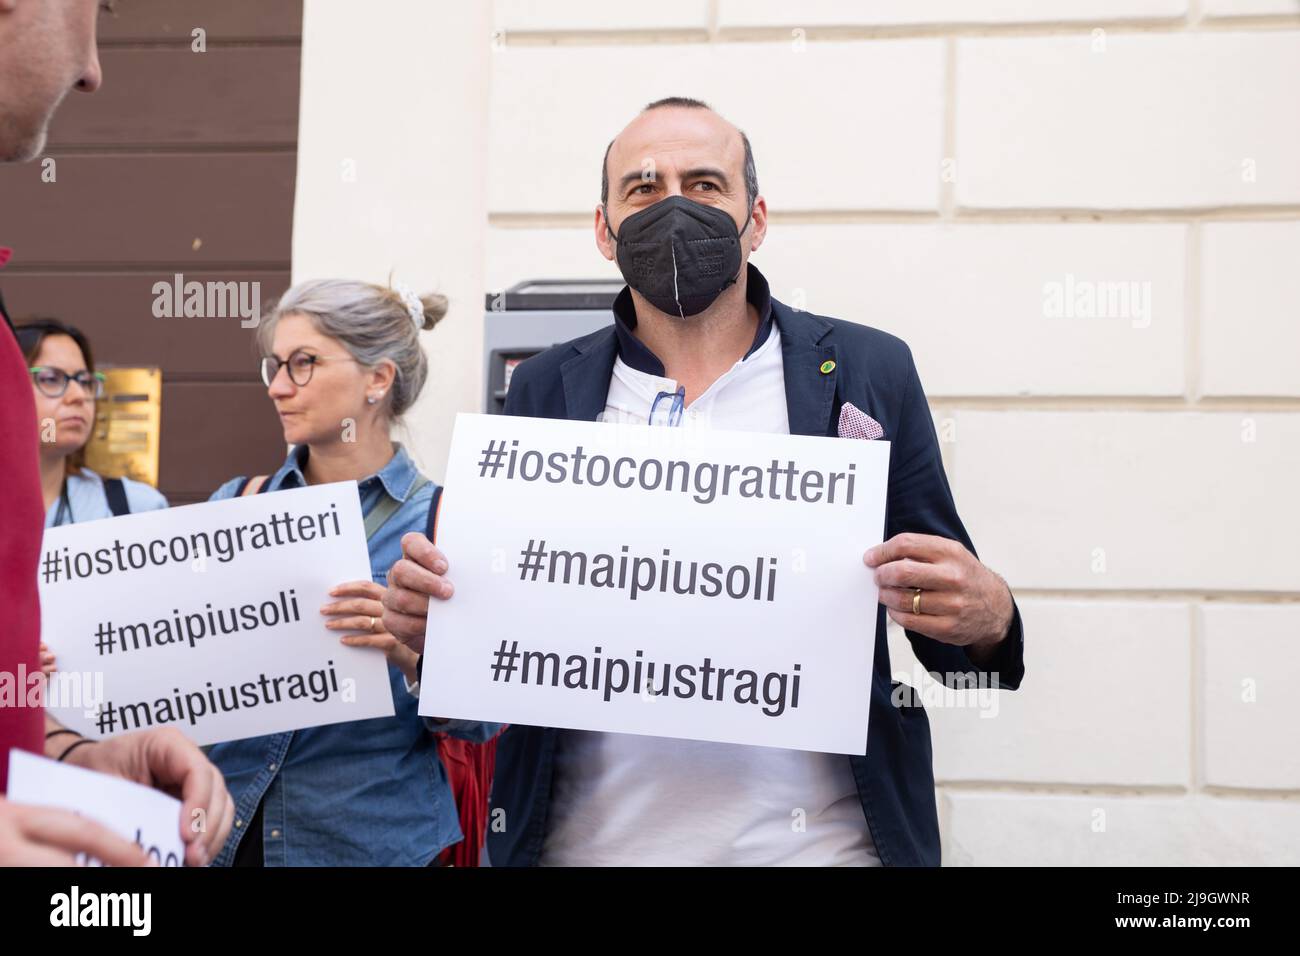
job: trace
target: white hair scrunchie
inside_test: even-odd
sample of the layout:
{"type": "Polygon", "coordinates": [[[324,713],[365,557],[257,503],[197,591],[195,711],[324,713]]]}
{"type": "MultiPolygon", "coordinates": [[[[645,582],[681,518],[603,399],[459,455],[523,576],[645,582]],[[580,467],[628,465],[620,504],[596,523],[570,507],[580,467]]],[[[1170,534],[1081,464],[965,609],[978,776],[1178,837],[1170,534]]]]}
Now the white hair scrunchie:
{"type": "Polygon", "coordinates": [[[422,329],[424,322],[424,306],[422,302],[412,289],[401,283],[397,283],[392,287],[400,296],[417,331],[422,329]]]}

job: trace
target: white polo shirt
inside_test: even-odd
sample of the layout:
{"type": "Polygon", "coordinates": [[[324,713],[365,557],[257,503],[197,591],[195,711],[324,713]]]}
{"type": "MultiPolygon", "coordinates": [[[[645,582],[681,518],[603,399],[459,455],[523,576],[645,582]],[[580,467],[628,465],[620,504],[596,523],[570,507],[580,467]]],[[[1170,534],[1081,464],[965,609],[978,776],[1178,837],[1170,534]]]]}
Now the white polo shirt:
{"type": "MultiPolygon", "coordinates": [[[[555,866],[682,865],[879,865],[847,756],[770,748],[600,732],[560,731],[555,762],[550,816],[540,864],[555,866]]],[[[780,334],[774,322],[767,340],[734,365],[683,410],[681,426],[789,434],[780,334]]],[[[603,420],[647,423],[656,396],[677,392],[676,381],[630,367],[618,357],[613,371],[603,420]]],[[[666,415],[672,400],[664,398],[656,414],[666,415]]]]}

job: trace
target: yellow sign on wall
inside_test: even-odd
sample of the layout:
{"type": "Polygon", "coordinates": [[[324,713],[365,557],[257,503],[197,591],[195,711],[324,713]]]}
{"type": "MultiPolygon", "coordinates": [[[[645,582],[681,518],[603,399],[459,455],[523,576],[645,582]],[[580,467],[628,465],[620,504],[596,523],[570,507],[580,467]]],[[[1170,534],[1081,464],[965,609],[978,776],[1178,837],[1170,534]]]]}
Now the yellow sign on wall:
{"type": "Polygon", "coordinates": [[[161,369],[154,368],[117,368],[101,369],[105,377],[105,395],[97,404],[94,435],[86,450],[88,467],[101,474],[130,477],[157,487],[159,463],[161,408],[161,369]]]}

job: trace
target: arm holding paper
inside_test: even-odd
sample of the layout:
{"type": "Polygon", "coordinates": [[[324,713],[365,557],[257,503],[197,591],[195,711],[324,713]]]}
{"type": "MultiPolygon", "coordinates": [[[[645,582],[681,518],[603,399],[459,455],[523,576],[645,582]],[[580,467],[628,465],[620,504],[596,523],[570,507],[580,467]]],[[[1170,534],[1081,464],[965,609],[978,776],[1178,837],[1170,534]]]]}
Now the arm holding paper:
{"type": "MultiPolygon", "coordinates": [[[[1003,579],[979,562],[970,546],[938,535],[899,532],[864,555],[864,562],[875,569],[881,600],[894,620],[903,625],[921,662],[931,671],[944,674],[947,681],[956,673],[984,672],[999,686],[1015,688],[1023,673],[1020,614],[1003,579]],[[925,606],[923,615],[910,613],[915,587],[927,592],[933,603],[925,606]]],[[[455,590],[446,574],[450,565],[445,555],[422,534],[409,532],[402,540],[403,557],[391,570],[383,602],[385,630],[413,651],[422,653],[431,598],[447,601],[455,590]]],[[[950,514],[962,538],[966,538],[949,496],[950,514]]]]}
{"type": "Polygon", "coordinates": [[[863,562],[874,570],[881,601],[892,619],[903,626],[920,663],[950,686],[972,675],[994,687],[1016,689],[1023,678],[1023,634],[1019,610],[1005,581],[981,562],[960,519],[943,467],[938,438],[921,383],[909,350],[902,409],[891,455],[885,542],[865,553],[863,562]]]}
{"type": "MultiPolygon", "coordinates": [[[[135,732],[93,742],[69,733],[58,733],[64,729],[47,715],[45,752],[47,756],[86,769],[115,776],[169,793],[182,801],[182,813],[178,824],[186,850],[186,866],[206,866],[221,848],[233,827],[234,806],[221,774],[199,749],[177,730],[169,728],[135,732]]],[[[91,855],[109,862],[95,850],[91,855]]]]}
{"type": "MultiPolygon", "coordinates": [[[[181,817],[177,824],[185,849],[185,863],[192,866],[206,865],[228,836],[233,822],[233,806],[220,773],[182,733],[166,729],[137,732],[102,741],[90,741],[62,727],[46,715],[45,755],[82,768],[115,776],[177,795],[184,801],[181,817]]],[[[63,809],[11,803],[0,796],[0,866],[75,866],[78,854],[85,854],[111,866],[151,866],[150,858],[141,847],[96,822],[63,809]]]]}
{"type": "MultiPolygon", "coordinates": [[[[864,554],[864,564],[874,569],[882,603],[891,618],[903,626],[921,663],[949,684],[976,676],[991,686],[1015,689],[1023,678],[1023,637],[1019,611],[1005,581],[980,561],[960,519],[943,469],[937,436],[925,397],[909,352],[908,377],[890,468],[885,542],[864,554]],[[915,601],[917,588],[923,590],[920,602],[915,601]]],[[[403,558],[390,569],[384,600],[384,628],[413,651],[422,652],[431,598],[447,601],[454,593],[447,556],[420,533],[408,533],[402,540],[403,558]]]]}

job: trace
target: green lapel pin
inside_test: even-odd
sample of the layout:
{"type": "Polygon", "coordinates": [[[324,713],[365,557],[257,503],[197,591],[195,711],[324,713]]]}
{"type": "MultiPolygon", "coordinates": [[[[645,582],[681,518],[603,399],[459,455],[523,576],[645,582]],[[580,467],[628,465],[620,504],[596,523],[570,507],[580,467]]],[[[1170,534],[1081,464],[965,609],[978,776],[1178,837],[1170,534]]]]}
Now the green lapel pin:
{"type": "Polygon", "coordinates": [[[821,364],[820,371],[823,375],[832,373],[836,367],[836,362],[832,360],[827,360],[821,364]]]}

